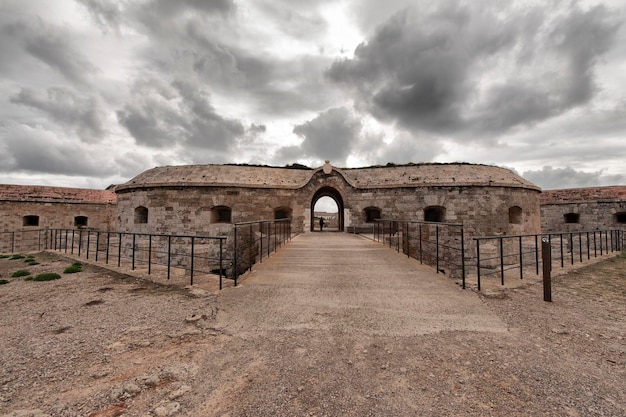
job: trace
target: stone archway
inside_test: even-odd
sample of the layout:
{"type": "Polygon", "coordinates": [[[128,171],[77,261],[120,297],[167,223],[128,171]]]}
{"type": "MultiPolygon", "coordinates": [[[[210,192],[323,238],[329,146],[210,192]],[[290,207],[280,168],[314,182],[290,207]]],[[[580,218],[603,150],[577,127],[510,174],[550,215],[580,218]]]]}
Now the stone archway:
{"type": "Polygon", "coordinates": [[[338,211],[338,231],[344,231],[344,204],[343,199],[339,191],[332,187],[326,186],[316,191],[311,201],[310,211],[311,215],[310,224],[310,231],[315,231],[315,220],[314,211],[315,205],[320,198],[325,197],[329,197],[333,199],[337,205],[338,211]]]}

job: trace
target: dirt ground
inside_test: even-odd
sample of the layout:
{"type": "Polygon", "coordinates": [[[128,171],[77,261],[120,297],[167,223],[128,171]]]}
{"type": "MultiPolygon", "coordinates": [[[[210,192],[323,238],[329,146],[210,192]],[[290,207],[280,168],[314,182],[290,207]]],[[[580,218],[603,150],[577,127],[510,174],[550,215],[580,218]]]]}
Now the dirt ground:
{"type": "MultiPolygon", "coordinates": [[[[0,278],[10,282],[0,286],[0,415],[30,417],[59,416],[229,416],[616,416],[626,416],[626,257],[621,256],[553,278],[553,303],[544,302],[541,284],[532,284],[480,297],[485,306],[506,324],[507,332],[451,331],[405,336],[381,336],[335,328],[327,329],[296,328],[272,331],[240,331],[229,325],[228,309],[247,308],[235,298],[197,287],[165,286],[86,264],[80,273],[62,274],[74,261],[52,253],[33,254],[39,265],[27,266],[22,259],[0,259],[0,278]],[[18,269],[27,269],[34,275],[43,272],[58,272],[62,278],[41,283],[11,276],[18,269]]],[[[477,295],[466,289],[468,297],[477,295]]]]}

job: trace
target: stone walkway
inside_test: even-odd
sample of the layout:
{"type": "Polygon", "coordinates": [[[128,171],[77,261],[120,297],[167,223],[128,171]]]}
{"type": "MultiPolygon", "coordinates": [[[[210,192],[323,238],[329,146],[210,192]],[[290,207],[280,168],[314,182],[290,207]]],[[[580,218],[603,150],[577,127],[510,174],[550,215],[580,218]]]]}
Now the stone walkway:
{"type": "Polygon", "coordinates": [[[507,331],[504,323],[485,307],[476,293],[462,289],[447,277],[382,245],[358,236],[342,233],[306,233],[298,236],[272,256],[254,267],[252,272],[242,278],[238,287],[227,288],[219,294],[220,315],[224,326],[238,332],[301,329],[330,329],[376,335],[404,336],[454,330],[500,332],[507,331]]]}

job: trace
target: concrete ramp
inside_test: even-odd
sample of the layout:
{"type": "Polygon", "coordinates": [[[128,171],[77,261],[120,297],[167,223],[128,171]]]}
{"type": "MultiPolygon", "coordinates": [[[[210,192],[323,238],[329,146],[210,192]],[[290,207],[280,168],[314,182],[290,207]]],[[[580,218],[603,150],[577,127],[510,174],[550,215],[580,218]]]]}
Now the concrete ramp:
{"type": "Polygon", "coordinates": [[[405,336],[455,330],[494,332],[506,332],[506,325],[485,307],[477,295],[469,290],[463,290],[445,275],[435,273],[433,269],[377,243],[358,236],[342,233],[308,233],[298,236],[240,280],[241,286],[225,289],[219,296],[220,314],[223,326],[234,331],[250,332],[271,330],[324,329],[388,336],[405,336]]]}

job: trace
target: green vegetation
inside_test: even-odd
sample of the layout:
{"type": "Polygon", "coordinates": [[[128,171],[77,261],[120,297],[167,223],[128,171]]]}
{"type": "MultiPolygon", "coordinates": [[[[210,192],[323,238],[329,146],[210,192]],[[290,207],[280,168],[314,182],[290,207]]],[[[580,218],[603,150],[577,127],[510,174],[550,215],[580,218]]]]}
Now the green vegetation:
{"type": "Polygon", "coordinates": [[[40,264],[36,261],[33,255],[28,255],[24,261],[24,263],[25,263],[31,266],[40,264]]]}
{"type": "Polygon", "coordinates": [[[10,257],[11,260],[19,259],[23,259],[26,257],[23,255],[19,254],[15,254],[10,257]]]}
{"type": "Polygon", "coordinates": [[[11,276],[11,277],[15,278],[27,276],[31,274],[29,271],[25,270],[17,270],[19,271],[15,271],[11,276]]]}
{"type": "Polygon", "coordinates": [[[0,259],[3,259],[10,258],[10,255],[0,254],[0,259]]]}
{"type": "Polygon", "coordinates": [[[35,281],[49,281],[59,279],[62,277],[58,274],[54,273],[43,273],[33,277],[29,277],[24,280],[35,281]]]}
{"type": "Polygon", "coordinates": [[[8,284],[9,282],[9,281],[4,279],[0,279],[0,285],[8,284]]]}
{"type": "Polygon", "coordinates": [[[64,272],[65,274],[81,272],[82,270],[82,263],[78,262],[75,262],[75,263],[65,269],[64,272]]]}

